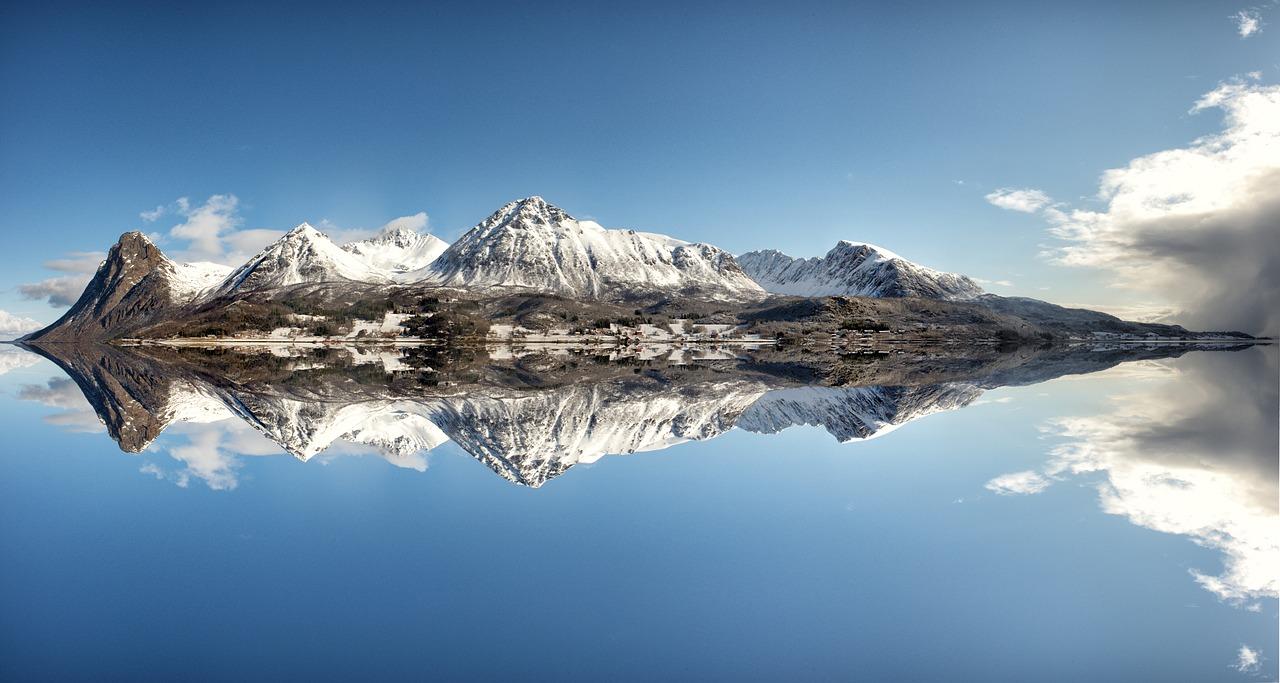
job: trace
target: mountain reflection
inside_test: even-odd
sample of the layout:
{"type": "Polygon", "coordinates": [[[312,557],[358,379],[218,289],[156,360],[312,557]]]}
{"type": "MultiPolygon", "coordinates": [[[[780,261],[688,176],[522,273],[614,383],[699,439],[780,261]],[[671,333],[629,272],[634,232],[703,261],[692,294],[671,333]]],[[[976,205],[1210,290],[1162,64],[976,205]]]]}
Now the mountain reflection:
{"type": "Polygon", "coordinates": [[[141,452],[166,430],[183,437],[167,445],[167,452],[182,468],[170,471],[148,462],[142,471],[184,486],[198,480],[214,490],[234,489],[245,457],[290,454],[305,462],[321,455],[373,454],[399,467],[423,471],[430,451],[449,441],[508,481],[537,488],[573,467],[611,455],[661,450],[688,441],[713,439],[735,428],[767,435],[799,425],[819,427],[841,442],[879,437],[914,419],[975,404],[987,389],[1102,371],[1123,376],[1131,390],[1103,414],[1062,417],[1042,426],[1059,441],[1041,467],[994,477],[985,487],[1000,495],[1032,495],[1072,478],[1095,484],[1103,510],[1155,531],[1183,535],[1222,554],[1222,571],[1191,569],[1194,579],[1223,600],[1255,609],[1257,599],[1280,593],[1280,511],[1277,504],[1277,365],[1273,349],[1220,347],[1244,353],[1194,353],[1174,364],[1167,360],[1188,350],[1177,346],[1101,346],[944,350],[793,357],[775,349],[592,353],[560,350],[290,347],[198,348],[51,345],[31,348],[64,368],[68,377],[19,388],[19,397],[59,409],[45,420],[65,430],[107,432],[125,452],[141,452]]]}
{"type": "Polygon", "coordinates": [[[172,454],[188,466],[175,480],[201,479],[213,488],[234,488],[237,455],[273,455],[281,449],[306,462],[321,453],[374,453],[400,467],[425,470],[425,454],[448,440],[512,483],[538,488],[577,464],[594,462],[605,455],[657,451],[683,442],[712,439],[734,428],[772,434],[796,425],[820,426],[841,442],[876,437],[916,418],[973,404],[985,389],[1107,369],[1125,360],[1160,358],[1183,353],[1182,347],[1093,347],[903,353],[830,354],[796,359],[774,349],[644,350],[593,355],[585,351],[549,350],[335,347],[137,347],[48,345],[31,348],[61,366],[70,378],[22,388],[21,397],[65,409],[50,420],[77,430],[104,428],[125,452],[141,452],[168,428],[187,435],[190,443],[172,454]],[[91,418],[71,394],[81,392],[94,412],[91,418]]]}

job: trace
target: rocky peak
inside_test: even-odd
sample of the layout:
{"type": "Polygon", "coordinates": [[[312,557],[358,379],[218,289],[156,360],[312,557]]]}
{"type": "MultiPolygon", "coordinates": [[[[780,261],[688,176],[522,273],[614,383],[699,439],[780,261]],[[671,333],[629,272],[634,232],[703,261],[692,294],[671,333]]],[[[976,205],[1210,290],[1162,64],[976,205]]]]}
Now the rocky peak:
{"type": "Polygon", "coordinates": [[[510,202],[501,208],[482,223],[480,227],[487,228],[509,225],[515,227],[542,226],[557,225],[564,222],[575,220],[567,212],[547,202],[541,196],[532,196],[526,198],[510,202]]]}
{"type": "Polygon", "coordinates": [[[57,341],[64,339],[102,339],[141,326],[152,321],[165,309],[173,305],[175,265],[142,232],[132,231],[123,234],[113,246],[77,302],[55,323],[29,336],[33,340],[57,341]]]}

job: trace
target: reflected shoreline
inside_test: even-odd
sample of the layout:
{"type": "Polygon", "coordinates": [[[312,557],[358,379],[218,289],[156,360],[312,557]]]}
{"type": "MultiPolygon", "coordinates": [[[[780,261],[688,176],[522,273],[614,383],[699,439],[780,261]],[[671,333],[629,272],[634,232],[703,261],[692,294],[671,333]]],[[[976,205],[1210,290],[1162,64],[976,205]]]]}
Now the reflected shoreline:
{"type": "Polygon", "coordinates": [[[148,461],[140,471],[185,486],[197,479],[216,491],[237,488],[241,456],[292,455],[302,462],[329,455],[372,454],[399,468],[426,471],[428,453],[449,442],[511,484],[538,489],[580,464],[718,438],[735,429],[768,436],[798,426],[819,427],[841,444],[885,437],[911,421],[984,403],[985,391],[1096,373],[1132,363],[1121,393],[1102,414],[1058,416],[1038,426],[1051,443],[1044,460],[1024,470],[990,474],[984,489],[1001,497],[1031,497],[1071,481],[1096,489],[1100,510],[1158,532],[1180,535],[1221,553],[1222,568],[1189,568],[1191,578],[1223,601],[1253,612],[1280,592],[1280,510],[1277,505],[1278,395],[1275,347],[1266,344],[1099,344],[1003,349],[971,346],[877,349],[869,353],[798,353],[793,349],[617,347],[605,349],[367,345],[147,346],[20,345],[58,365],[68,377],[23,387],[18,397],[65,409],[86,400],[91,409],[67,414],[57,423],[68,429],[102,426],[123,452],[145,452],[166,430],[176,430],[188,443],[166,447],[169,455],[186,466],[177,472],[148,461]]]}
{"type": "Polygon", "coordinates": [[[685,441],[713,439],[734,428],[768,435],[798,425],[819,426],[841,442],[874,438],[921,417],[970,405],[987,389],[1038,383],[1065,375],[1097,372],[1125,362],[1176,357],[1194,350],[1237,351],[1253,344],[1178,345],[1111,343],[1004,348],[963,346],[889,347],[842,353],[803,353],[773,347],[636,345],[601,348],[514,346],[224,344],[138,345],[19,344],[57,364],[78,387],[113,440],[126,452],[141,452],[173,424],[240,420],[297,459],[309,460],[339,442],[362,445],[393,462],[408,462],[450,440],[503,478],[520,485],[538,488],[577,464],[593,462],[606,455],[661,450],[685,441]]]}

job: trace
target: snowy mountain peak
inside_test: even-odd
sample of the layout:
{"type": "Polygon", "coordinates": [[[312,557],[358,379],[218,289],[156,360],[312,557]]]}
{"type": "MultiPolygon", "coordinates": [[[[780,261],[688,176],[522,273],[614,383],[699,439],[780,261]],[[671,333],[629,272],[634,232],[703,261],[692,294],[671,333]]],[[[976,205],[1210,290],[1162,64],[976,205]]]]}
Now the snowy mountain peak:
{"type": "Polygon", "coordinates": [[[563,222],[575,220],[568,213],[546,201],[541,196],[533,196],[509,202],[484,221],[477,227],[494,227],[502,225],[527,226],[539,226],[556,225],[563,222]]]}
{"type": "Polygon", "coordinates": [[[871,244],[842,240],[823,257],[807,258],[794,258],[775,250],[754,251],[741,255],[738,260],[744,271],[769,292],[803,296],[919,297],[954,300],[970,299],[983,293],[982,289],[968,277],[934,270],[907,260],[893,252],[871,244]]]}
{"type": "Polygon", "coordinates": [[[300,238],[307,239],[317,239],[319,238],[328,239],[328,237],[307,222],[303,222],[286,233],[280,240],[295,240],[300,238]]]}
{"type": "Polygon", "coordinates": [[[304,222],[287,233],[228,276],[217,289],[217,294],[223,295],[238,291],[249,291],[284,287],[298,284],[340,281],[350,281],[379,283],[388,281],[387,277],[371,269],[365,261],[335,244],[324,234],[304,222]]]}
{"type": "Polygon", "coordinates": [[[766,295],[740,268],[729,253],[710,245],[689,243],[659,234],[604,228],[592,221],[579,221],[540,197],[529,197],[504,206],[464,235],[432,264],[429,281],[446,286],[469,288],[511,288],[546,294],[592,299],[616,299],[683,296],[735,300],[761,299],[766,295]]]}
{"type": "Polygon", "coordinates": [[[442,253],[448,248],[449,244],[429,233],[421,234],[406,226],[396,226],[385,230],[370,238],[344,244],[341,248],[363,261],[371,271],[395,282],[413,282],[421,279],[427,275],[425,269],[442,253]]]}

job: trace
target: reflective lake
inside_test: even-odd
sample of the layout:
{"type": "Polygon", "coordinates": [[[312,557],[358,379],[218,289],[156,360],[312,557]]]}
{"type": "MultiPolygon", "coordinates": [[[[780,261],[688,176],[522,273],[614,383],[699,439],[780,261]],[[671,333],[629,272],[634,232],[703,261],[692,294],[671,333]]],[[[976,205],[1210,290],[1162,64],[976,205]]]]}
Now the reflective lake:
{"type": "Polygon", "coordinates": [[[1195,351],[1161,346],[854,354],[794,364],[775,351],[661,349],[628,353],[406,349],[50,348],[37,353],[0,345],[0,469],[0,679],[235,679],[650,680],[654,679],[1276,681],[1280,516],[1277,501],[1277,352],[1272,345],[1195,351]]]}

